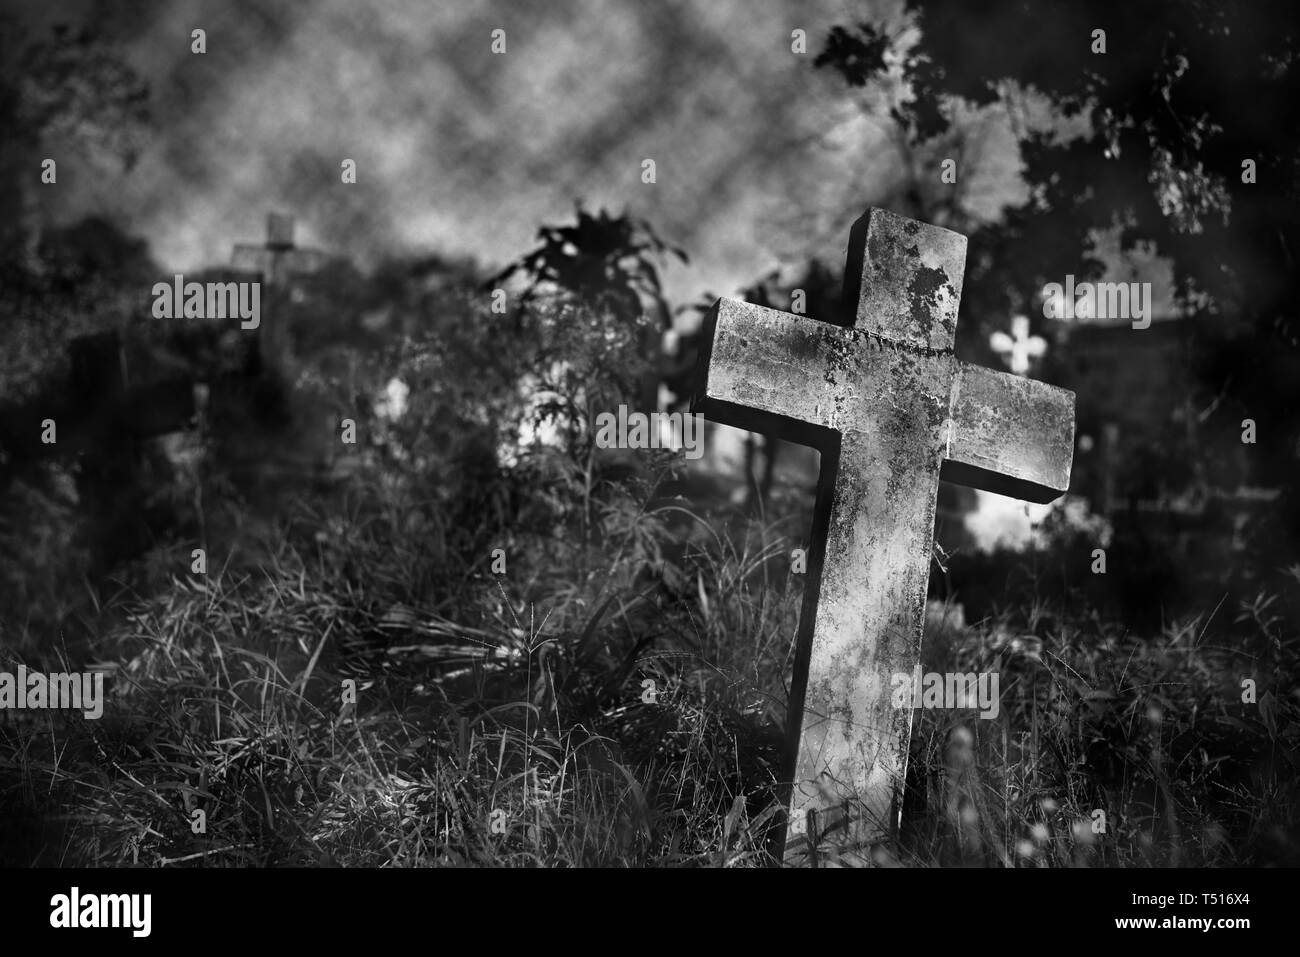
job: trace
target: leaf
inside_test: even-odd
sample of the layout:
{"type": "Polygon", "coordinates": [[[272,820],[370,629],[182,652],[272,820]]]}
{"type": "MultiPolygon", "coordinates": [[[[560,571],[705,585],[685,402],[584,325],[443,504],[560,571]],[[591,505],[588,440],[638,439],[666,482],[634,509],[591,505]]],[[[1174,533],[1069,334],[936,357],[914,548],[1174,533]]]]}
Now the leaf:
{"type": "Polygon", "coordinates": [[[1260,697],[1258,704],[1260,716],[1271,737],[1276,737],[1278,703],[1271,690],[1260,697]]]}
{"type": "Polygon", "coordinates": [[[745,812],[746,806],[743,795],[737,795],[733,802],[732,806],[724,820],[724,830],[722,844],[722,849],[725,853],[730,843],[730,837],[737,822],[745,812]]]}

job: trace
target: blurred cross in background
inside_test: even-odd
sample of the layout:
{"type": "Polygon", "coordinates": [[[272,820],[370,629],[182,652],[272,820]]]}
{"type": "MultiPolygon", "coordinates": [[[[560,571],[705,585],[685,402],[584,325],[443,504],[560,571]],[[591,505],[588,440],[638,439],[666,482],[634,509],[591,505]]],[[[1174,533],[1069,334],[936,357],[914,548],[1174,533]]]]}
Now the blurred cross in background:
{"type": "Polygon", "coordinates": [[[1046,353],[1047,343],[1042,337],[1029,335],[1029,319],[1022,315],[1018,315],[1012,318],[1010,335],[999,330],[991,334],[989,341],[991,348],[1001,356],[1008,367],[1014,374],[1023,375],[1029,371],[1033,360],[1041,358],[1046,353]]]}
{"type": "Polygon", "coordinates": [[[274,316],[275,309],[267,309],[270,293],[285,286],[290,277],[296,274],[312,273],[321,269],[327,260],[327,253],[318,249],[297,247],[294,240],[295,222],[291,215],[270,213],[267,222],[267,238],[264,245],[238,244],[233,248],[231,268],[234,272],[255,275],[269,288],[263,290],[263,319],[257,332],[261,359],[273,369],[283,370],[289,367],[292,345],[286,316],[274,316]]]}
{"type": "Polygon", "coordinates": [[[270,213],[267,222],[267,238],[264,245],[237,244],[234,248],[232,256],[232,268],[237,271],[260,274],[263,280],[272,284],[277,283],[293,272],[312,272],[323,264],[325,257],[324,252],[316,249],[296,247],[294,238],[295,226],[294,218],[290,215],[270,213]]]}

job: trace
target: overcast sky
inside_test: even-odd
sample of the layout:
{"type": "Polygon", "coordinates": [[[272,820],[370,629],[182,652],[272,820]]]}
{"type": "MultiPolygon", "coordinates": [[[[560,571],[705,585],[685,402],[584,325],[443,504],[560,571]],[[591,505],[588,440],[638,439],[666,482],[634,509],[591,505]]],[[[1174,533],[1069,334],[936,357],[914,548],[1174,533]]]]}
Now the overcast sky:
{"type": "MultiPolygon", "coordinates": [[[[57,214],[67,222],[93,212],[107,215],[145,238],[164,267],[180,271],[227,262],[233,242],[261,239],[266,213],[275,208],[298,216],[300,241],[343,253],[364,266],[391,250],[469,256],[496,268],[531,248],[538,225],[569,221],[575,200],[645,217],[668,242],[684,247],[692,262],[669,269],[665,286],[674,305],[695,300],[705,291],[728,296],[776,268],[797,269],[812,255],[840,265],[850,223],[871,203],[887,204],[906,173],[887,126],[862,109],[864,94],[812,63],[832,25],[871,20],[903,29],[899,3],[838,0],[560,0],[544,3],[320,0],[169,0],[165,3],[116,0],[22,0],[38,37],[56,20],[89,21],[118,42],[130,64],[149,81],[154,121],[139,164],[128,173],[97,169],[79,176],[75,158],[61,158],[57,214]],[[358,163],[357,185],[340,183],[340,162],[347,157],[358,163]],[[641,183],[642,160],[656,161],[657,184],[641,183]],[[191,53],[191,31],[207,33],[207,54],[191,53]],[[807,54],[791,52],[794,29],[807,32],[807,54]],[[506,53],[490,52],[494,29],[506,30],[506,53]]],[[[968,212],[987,218],[1024,197],[1019,153],[1004,110],[996,105],[979,113],[978,149],[967,148],[961,173],[968,212]]]]}

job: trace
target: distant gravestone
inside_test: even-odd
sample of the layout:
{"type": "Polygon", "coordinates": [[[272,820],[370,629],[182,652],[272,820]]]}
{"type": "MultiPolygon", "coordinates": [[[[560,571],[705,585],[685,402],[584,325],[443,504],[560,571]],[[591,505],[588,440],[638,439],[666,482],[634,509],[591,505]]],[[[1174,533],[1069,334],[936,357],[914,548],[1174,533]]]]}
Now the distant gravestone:
{"type": "Polygon", "coordinates": [[[784,855],[788,863],[870,864],[872,847],[897,827],[912,719],[911,709],[891,706],[891,676],[912,673],[919,660],[939,480],[947,480],[1035,502],[1050,502],[1069,486],[1074,430],[1074,394],[1036,381],[959,362],[952,352],[967,249],[965,236],[872,208],[851,229],[842,303],[856,312],[846,327],[721,298],[705,320],[701,383],[692,407],[714,420],[820,448],[822,467],[791,693],[785,775],[791,789],[784,855]]]}
{"type": "Polygon", "coordinates": [[[295,223],[292,216],[273,213],[267,216],[267,239],[263,245],[237,244],[233,249],[231,266],[236,272],[257,273],[266,282],[272,284],[282,283],[290,274],[314,272],[324,265],[327,255],[321,250],[296,247],[295,242],[295,223]]]}
{"type": "MultiPolygon", "coordinates": [[[[194,428],[197,411],[193,380],[186,376],[136,381],[119,334],[113,330],[76,337],[68,344],[70,375],[60,395],[46,395],[0,412],[0,463],[18,471],[26,464],[50,458],[77,459],[77,482],[97,571],[103,571],[140,549],[143,525],[139,507],[141,452],[146,440],[194,428]],[[42,422],[48,418],[57,423],[57,443],[41,444],[42,422]]],[[[0,466],[0,481],[8,470],[0,466]]]]}
{"type": "Polygon", "coordinates": [[[0,460],[22,463],[51,458],[90,454],[93,459],[119,459],[127,463],[133,442],[191,429],[196,413],[193,380],[186,376],[137,380],[129,366],[119,333],[113,330],[76,337],[69,342],[69,377],[61,389],[0,411],[0,460]],[[41,422],[48,418],[57,422],[57,442],[47,445],[40,442],[41,422]]]}
{"type": "Polygon", "coordinates": [[[1033,360],[1041,359],[1047,348],[1046,340],[1041,337],[1029,334],[1029,321],[1027,317],[1017,315],[1011,321],[1012,330],[1010,334],[1000,331],[994,332],[989,338],[990,347],[1002,357],[1012,372],[1018,375],[1026,374],[1030,370],[1033,360]]]}
{"type": "Polygon", "coordinates": [[[293,275],[313,273],[321,269],[329,257],[323,250],[295,246],[295,223],[292,216],[272,212],[267,219],[267,238],[263,245],[237,244],[233,249],[231,267],[233,272],[258,276],[267,288],[263,290],[262,300],[264,317],[258,329],[258,343],[262,361],[274,369],[285,369],[290,361],[292,342],[287,322],[266,308],[272,293],[293,275]]]}

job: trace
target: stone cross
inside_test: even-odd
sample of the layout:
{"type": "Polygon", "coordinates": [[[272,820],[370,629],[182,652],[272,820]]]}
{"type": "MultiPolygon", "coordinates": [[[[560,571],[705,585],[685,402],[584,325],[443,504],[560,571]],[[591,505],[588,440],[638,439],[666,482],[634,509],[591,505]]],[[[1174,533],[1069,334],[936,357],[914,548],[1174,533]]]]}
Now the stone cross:
{"type": "Polygon", "coordinates": [[[95,571],[106,571],[116,558],[128,557],[144,533],[139,477],[141,444],[147,439],[194,428],[197,411],[193,382],[188,376],[150,377],[138,382],[116,330],[75,337],[69,344],[70,376],[59,394],[46,394],[14,408],[0,409],[0,487],[10,472],[46,458],[77,458],[77,486],[90,531],[95,571]],[[55,422],[57,442],[47,445],[40,441],[46,418],[55,422]]]}
{"type": "Polygon", "coordinates": [[[113,330],[73,338],[68,346],[70,372],[63,388],[12,407],[0,408],[0,461],[18,464],[49,458],[91,454],[92,459],[122,457],[134,442],[192,428],[197,409],[192,380],[186,376],[151,377],[146,381],[136,381],[118,332],[113,330]],[[40,441],[44,419],[55,420],[57,443],[46,445],[40,441]]]}
{"type": "MultiPolygon", "coordinates": [[[[269,287],[279,286],[292,274],[314,272],[322,268],[327,259],[326,252],[316,249],[295,247],[294,238],[295,223],[292,216],[270,213],[267,223],[267,239],[264,245],[238,244],[233,248],[231,268],[234,272],[256,274],[269,287]]],[[[287,323],[272,315],[268,323],[265,314],[258,330],[259,348],[263,360],[278,369],[287,366],[291,346],[287,323]]],[[[264,288],[262,299],[264,306],[269,298],[264,288]]]]}
{"type": "Polygon", "coordinates": [[[940,478],[1035,502],[1050,502],[1069,486],[1074,434],[1074,394],[1040,382],[962,363],[952,353],[967,248],[965,236],[872,208],[851,229],[844,286],[845,325],[835,325],[723,298],[714,305],[703,329],[702,380],[691,406],[714,420],[819,448],[823,456],[789,706],[786,766],[781,780],[791,786],[784,858],[789,863],[871,864],[871,847],[897,828],[912,720],[911,707],[892,707],[891,677],[911,673],[919,661],[938,486],[940,478]]]}
{"type": "Polygon", "coordinates": [[[267,227],[267,239],[264,245],[237,244],[233,249],[231,266],[234,271],[260,274],[264,281],[273,284],[281,283],[289,274],[315,271],[323,265],[326,257],[323,251],[295,246],[294,236],[295,224],[292,216],[273,213],[268,216],[267,227]]]}
{"type": "Polygon", "coordinates": [[[989,340],[991,348],[1004,358],[1012,372],[1021,376],[1030,370],[1031,359],[1041,358],[1046,351],[1047,343],[1042,337],[1029,335],[1029,320],[1026,316],[1018,315],[1013,317],[1011,334],[999,331],[992,333],[989,340]]]}

